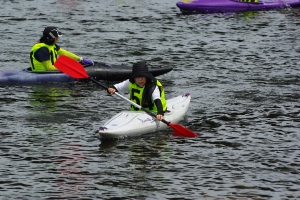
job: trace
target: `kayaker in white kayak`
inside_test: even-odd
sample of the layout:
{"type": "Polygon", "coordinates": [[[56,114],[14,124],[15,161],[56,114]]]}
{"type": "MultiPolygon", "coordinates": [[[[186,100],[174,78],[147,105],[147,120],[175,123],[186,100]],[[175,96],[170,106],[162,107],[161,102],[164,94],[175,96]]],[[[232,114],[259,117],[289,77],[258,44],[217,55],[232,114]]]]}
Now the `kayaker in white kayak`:
{"type": "MultiPolygon", "coordinates": [[[[131,78],[120,83],[116,84],[113,87],[109,87],[107,90],[109,94],[114,94],[115,92],[130,93],[130,100],[134,102],[144,108],[152,112],[157,112],[156,119],[160,121],[164,118],[164,113],[167,108],[164,90],[162,84],[155,78],[153,76],[148,70],[147,64],[143,60],[133,64],[132,73],[131,78]]],[[[140,109],[131,105],[131,110],[137,111],[140,109]]]]}
{"type": "Polygon", "coordinates": [[[85,59],[76,55],[76,54],[70,52],[60,47],[57,43],[59,39],[62,35],[62,33],[58,31],[57,27],[49,26],[44,29],[43,34],[39,41],[35,44],[33,46],[30,53],[30,66],[32,71],[46,71],[57,70],[54,65],[58,55],[64,55],[71,58],[76,61],[81,62],[84,64],[93,65],[93,61],[85,59]]]}

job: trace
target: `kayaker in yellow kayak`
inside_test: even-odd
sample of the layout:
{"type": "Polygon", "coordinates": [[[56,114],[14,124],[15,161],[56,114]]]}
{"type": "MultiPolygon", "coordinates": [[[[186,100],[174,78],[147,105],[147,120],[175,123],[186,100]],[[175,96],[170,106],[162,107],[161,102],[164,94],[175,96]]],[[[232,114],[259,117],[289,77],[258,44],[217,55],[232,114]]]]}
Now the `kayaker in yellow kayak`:
{"type": "Polygon", "coordinates": [[[30,53],[30,66],[32,71],[40,72],[43,71],[57,70],[54,65],[58,55],[64,55],[71,58],[76,61],[81,62],[85,64],[93,65],[93,61],[85,59],[76,55],[76,54],[70,52],[60,47],[57,43],[62,34],[58,29],[57,27],[49,26],[44,29],[43,34],[39,41],[35,44],[33,46],[30,53]]]}
{"type": "MultiPolygon", "coordinates": [[[[107,90],[109,94],[114,94],[117,90],[117,92],[130,93],[130,100],[134,102],[144,108],[152,112],[157,112],[156,119],[161,121],[164,117],[164,113],[167,108],[164,90],[162,84],[155,78],[153,76],[148,70],[147,64],[143,60],[133,64],[132,73],[130,78],[120,83],[116,84],[112,87],[109,87],[107,90]]],[[[137,111],[140,109],[131,105],[131,110],[137,111]]]]}

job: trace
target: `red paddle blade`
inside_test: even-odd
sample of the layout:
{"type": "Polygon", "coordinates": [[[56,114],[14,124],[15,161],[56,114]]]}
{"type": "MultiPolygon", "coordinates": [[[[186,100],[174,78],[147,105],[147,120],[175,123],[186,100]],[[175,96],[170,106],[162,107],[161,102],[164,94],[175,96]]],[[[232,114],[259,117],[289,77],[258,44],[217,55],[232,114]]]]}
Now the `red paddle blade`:
{"type": "Polygon", "coordinates": [[[80,63],[66,56],[60,56],[56,61],[54,65],[57,69],[74,78],[89,78],[89,77],[84,68],[80,63]]]}
{"type": "Polygon", "coordinates": [[[178,124],[173,124],[169,123],[169,126],[173,129],[175,133],[173,134],[172,135],[172,136],[177,137],[186,137],[193,138],[198,137],[198,135],[192,131],[178,124]]]}

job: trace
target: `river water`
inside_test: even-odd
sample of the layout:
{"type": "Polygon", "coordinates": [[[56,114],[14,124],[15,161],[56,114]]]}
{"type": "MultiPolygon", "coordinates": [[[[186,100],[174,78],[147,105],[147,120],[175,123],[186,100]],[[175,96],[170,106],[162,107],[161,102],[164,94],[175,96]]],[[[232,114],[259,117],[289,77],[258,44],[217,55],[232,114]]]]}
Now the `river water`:
{"type": "Polygon", "coordinates": [[[296,9],[262,12],[200,15],[181,15],[174,0],[112,0],[108,1],[84,0],[3,0],[0,9],[0,35],[1,39],[0,70],[11,69],[23,69],[29,65],[29,52],[33,43],[38,40],[45,26],[57,26],[64,34],[59,43],[64,48],[88,59],[119,64],[131,64],[138,60],[145,60],[154,65],[167,65],[175,68],[172,72],[158,77],[165,87],[167,97],[171,98],[187,92],[193,97],[186,117],[180,124],[200,135],[196,139],[170,137],[172,129],[140,137],[110,141],[101,140],[96,132],[109,118],[118,112],[129,108],[128,102],[106,95],[105,91],[91,83],[53,84],[39,84],[28,86],[0,86],[0,127],[0,199],[187,199],[300,199],[300,193],[300,74],[299,66],[300,40],[300,10],[296,9]]]}

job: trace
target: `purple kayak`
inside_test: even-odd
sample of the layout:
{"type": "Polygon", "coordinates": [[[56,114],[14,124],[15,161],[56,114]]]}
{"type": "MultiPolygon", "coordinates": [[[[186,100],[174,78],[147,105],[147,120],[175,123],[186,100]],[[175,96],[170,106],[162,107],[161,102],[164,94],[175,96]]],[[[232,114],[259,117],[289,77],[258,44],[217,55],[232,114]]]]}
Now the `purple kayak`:
{"type": "Polygon", "coordinates": [[[199,13],[210,13],[227,12],[250,11],[258,11],[278,9],[288,7],[300,7],[300,0],[182,0],[175,5],[180,9],[182,13],[186,14],[199,13]]]}

